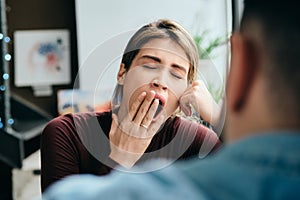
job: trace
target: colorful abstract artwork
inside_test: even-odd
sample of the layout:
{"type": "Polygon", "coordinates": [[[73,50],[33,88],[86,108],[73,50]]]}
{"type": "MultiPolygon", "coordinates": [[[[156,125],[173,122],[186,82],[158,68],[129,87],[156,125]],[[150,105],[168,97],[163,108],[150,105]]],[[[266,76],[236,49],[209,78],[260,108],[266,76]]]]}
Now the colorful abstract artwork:
{"type": "Polygon", "coordinates": [[[70,49],[69,38],[69,30],[23,30],[14,32],[14,53],[15,69],[14,73],[15,81],[15,85],[20,87],[25,86],[44,86],[64,84],[70,83],[71,79],[70,49]]]}

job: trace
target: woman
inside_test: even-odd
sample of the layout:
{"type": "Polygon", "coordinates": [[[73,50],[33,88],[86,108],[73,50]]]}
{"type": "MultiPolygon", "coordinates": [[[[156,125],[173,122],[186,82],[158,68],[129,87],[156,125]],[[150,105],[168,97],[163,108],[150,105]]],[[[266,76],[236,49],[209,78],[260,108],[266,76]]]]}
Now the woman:
{"type": "Polygon", "coordinates": [[[68,175],[82,173],[88,173],[102,175],[109,173],[114,167],[119,166],[129,169],[133,166],[152,158],[162,158],[172,161],[179,159],[185,159],[218,148],[220,143],[216,134],[202,125],[188,121],[177,115],[181,110],[187,115],[192,115],[191,104],[203,119],[214,125],[218,117],[218,107],[203,84],[196,80],[197,74],[198,56],[196,47],[192,38],[184,28],[175,22],[168,20],[159,20],[142,27],[132,36],[125,49],[117,77],[118,83],[112,101],[112,108],[111,112],[93,113],[69,114],[55,118],[46,126],[42,134],[41,147],[41,175],[42,191],[52,183],[68,175]]]}

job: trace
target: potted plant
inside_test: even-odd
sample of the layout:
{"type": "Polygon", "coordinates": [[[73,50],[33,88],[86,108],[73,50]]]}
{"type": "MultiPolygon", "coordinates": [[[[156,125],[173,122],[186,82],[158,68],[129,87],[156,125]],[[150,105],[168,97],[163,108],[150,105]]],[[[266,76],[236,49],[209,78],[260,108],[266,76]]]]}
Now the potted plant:
{"type": "Polygon", "coordinates": [[[213,51],[218,47],[224,43],[224,41],[222,37],[217,37],[213,39],[209,40],[207,40],[207,39],[209,32],[210,31],[206,30],[202,32],[201,33],[194,36],[194,40],[196,44],[198,51],[199,55],[199,59],[202,60],[211,58],[212,54],[213,51]]]}

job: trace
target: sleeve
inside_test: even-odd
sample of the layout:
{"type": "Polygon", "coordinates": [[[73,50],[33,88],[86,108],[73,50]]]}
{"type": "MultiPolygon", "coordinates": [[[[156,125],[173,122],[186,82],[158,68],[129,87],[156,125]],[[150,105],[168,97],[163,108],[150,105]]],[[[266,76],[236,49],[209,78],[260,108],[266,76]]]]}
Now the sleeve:
{"type": "Polygon", "coordinates": [[[221,144],[221,143],[216,133],[212,130],[200,124],[195,125],[195,123],[184,120],[182,120],[182,125],[183,123],[185,127],[186,126],[190,128],[186,131],[185,135],[189,136],[185,138],[190,138],[187,140],[191,140],[191,138],[193,138],[191,143],[189,147],[181,157],[180,159],[186,159],[192,157],[197,156],[202,159],[216,151],[220,148],[221,144]]]}
{"type": "Polygon", "coordinates": [[[206,127],[202,125],[199,125],[198,131],[196,136],[194,142],[202,144],[199,150],[198,151],[198,156],[199,158],[203,158],[207,156],[208,155],[210,155],[218,150],[221,146],[221,141],[220,141],[218,136],[213,130],[206,127]]]}
{"type": "Polygon", "coordinates": [[[66,176],[73,174],[77,174],[79,171],[79,163],[78,159],[79,155],[76,147],[75,134],[74,126],[72,124],[72,120],[67,118],[66,116],[62,116],[54,119],[49,122],[44,129],[41,136],[41,186],[42,192],[51,184],[56,181],[66,176]]]}

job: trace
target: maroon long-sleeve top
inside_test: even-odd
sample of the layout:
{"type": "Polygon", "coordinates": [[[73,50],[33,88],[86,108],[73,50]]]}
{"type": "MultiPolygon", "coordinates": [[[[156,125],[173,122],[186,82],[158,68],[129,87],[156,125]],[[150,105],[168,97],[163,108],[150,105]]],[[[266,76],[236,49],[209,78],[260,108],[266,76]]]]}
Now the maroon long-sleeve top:
{"type": "MultiPolygon", "coordinates": [[[[111,112],[104,112],[102,113],[91,113],[69,114],[57,117],[49,122],[43,131],[41,139],[41,187],[43,191],[52,183],[66,176],[74,174],[85,174],[106,175],[118,164],[109,158],[110,149],[108,137],[112,121],[111,112]]],[[[186,159],[200,154],[205,155],[215,150],[220,146],[220,142],[217,136],[213,131],[202,125],[196,124],[187,120],[178,117],[174,117],[168,119],[152,140],[145,153],[140,159],[137,164],[153,158],[162,158],[170,160],[186,159]]]]}

